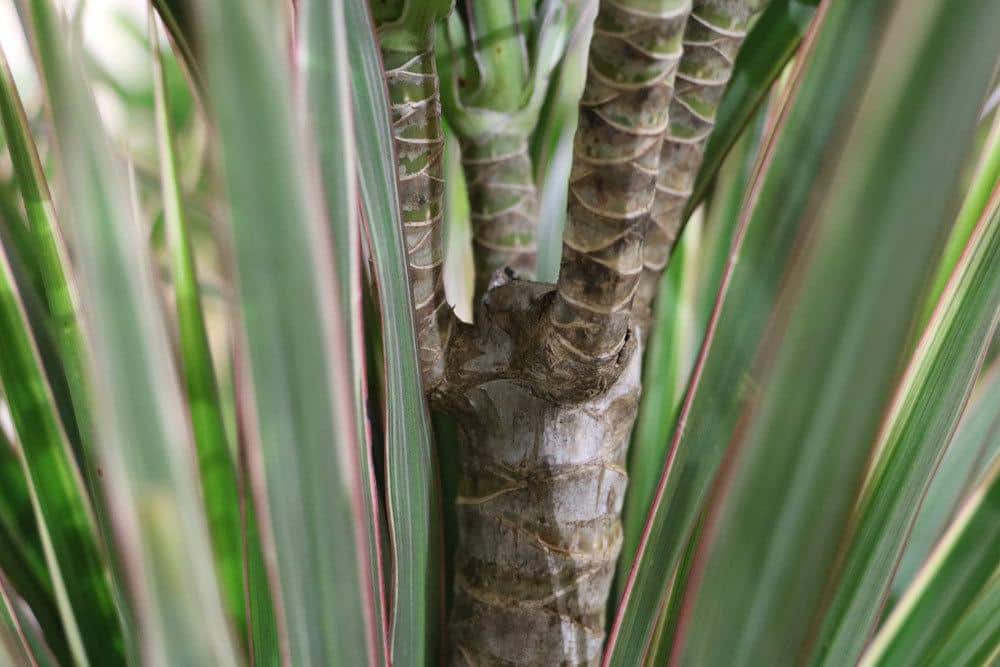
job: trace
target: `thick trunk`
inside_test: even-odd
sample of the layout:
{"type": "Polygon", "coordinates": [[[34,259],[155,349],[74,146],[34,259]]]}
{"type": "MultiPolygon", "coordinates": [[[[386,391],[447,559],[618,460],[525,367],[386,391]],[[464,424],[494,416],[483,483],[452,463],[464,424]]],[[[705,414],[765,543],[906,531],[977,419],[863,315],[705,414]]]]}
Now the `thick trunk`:
{"type": "Polygon", "coordinates": [[[626,487],[625,456],[639,395],[639,356],[635,354],[626,371],[608,391],[597,398],[572,404],[539,397],[517,380],[495,380],[484,383],[467,393],[472,412],[461,423],[463,448],[462,475],[457,506],[461,539],[458,553],[452,630],[453,665],[594,665],[598,661],[603,643],[606,603],[622,539],[619,516],[626,487]]]}
{"type": "Polygon", "coordinates": [[[451,626],[451,665],[594,665],[603,644],[606,602],[622,538],[619,517],[627,481],[624,465],[630,431],[638,404],[640,359],[631,336],[609,370],[587,374],[568,359],[530,354],[545,331],[555,295],[553,286],[512,280],[503,274],[493,284],[477,313],[477,325],[463,327],[449,352],[445,385],[452,389],[436,396],[439,405],[457,416],[462,436],[461,474],[457,509],[460,530],[451,626]]]}

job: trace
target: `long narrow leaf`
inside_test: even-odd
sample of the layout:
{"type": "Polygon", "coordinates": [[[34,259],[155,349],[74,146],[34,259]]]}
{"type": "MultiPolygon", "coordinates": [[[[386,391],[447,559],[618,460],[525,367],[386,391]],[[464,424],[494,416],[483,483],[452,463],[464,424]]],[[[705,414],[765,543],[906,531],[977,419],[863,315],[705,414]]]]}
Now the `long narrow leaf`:
{"type": "Polygon", "coordinates": [[[931,287],[924,316],[925,321],[930,317],[961,255],[967,241],[987,207],[997,183],[1000,182],[1000,114],[996,114],[992,126],[982,150],[965,199],[957,217],[941,258],[937,273],[931,287]]]}
{"type": "Polygon", "coordinates": [[[675,644],[674,659],[701,665],[786,664],[810,649],[811,627],[828,586],[838,581],[835,562],[885,407],[889,404],[899,360],[941,237],[949,225],[960,165],[971,142],[982,95],[986,92],[997,54],[985,36],[1000,19],[1000,5],[942,0],[915,5],[905,2],[834,3],[816,53],[852,48],[827,30],[843,19],[849,32],[874,28],[881,38],[873,64],[866,63],[867,82],[856,113],[844,118],[845,137],[835,150],[835,164],[818,179],[807,218],[813,228],[800,244],[758,359],[762,390],[745,408],[732,439],[730,461],[718,480],[675,644]],[[878,5],[873,26],[864,9],[878,5]]]}
{"type": "Polygon", "coordinates": [[[388,101],[377,44],[365,2],[346,3],[353,95],[359,154],[364,156],[359,172],[367,236],[372,253],[385,345],[386,490],[393,555],[392,655],[395,661],[418,665],[436,661],[442,620],[441,590],[443,577],[441,500],[434,456],[430,420],[422,389],[416,345],[412,300],[410,294],[388,108],[388,101]]]}
{"type": "MultiPolygon", "coordinates": [[[[329,0],[303,0],[299,12],[302,57],[309,115],[308,130],[312,132],[319,153],[320,169],[327,209],[333,216],[332,232],[341,308],[346,322],[347,345],[352,367],[352,392],[364,497],[371,584],[371,597],[375,604],[376,661],[384,665],[388,659],[388,635],[381,549],[382,525],[366,410],[367,393],[364,380],[364,340],[362,328],[360,245],[360,221],[355,212],[356,174],[355,164],[343,156],[355,153],[355,146],[348,71],[341,64],[348,61],[344,13],[339,10],[340,3],[329,0]]],[[[361,163],[372,161],[368,156],[361,163]]]]}
{"type": "MultiPolygon", "coordinates": [[[[640,663],[660,611],[666,604],[668,584],[684,550],[710,484],[724,454],[740,408],[754,384],[748,371],[775,301],[785,267],[801,227],[800,215],[806,207],[810,187],[822,167],[840,116],[852,109],[845,96],[865,66],[860,47],[857,52],[825,52],[813,59],[813,71],[797,75],[799,89],[790,113],[787,108],[763,144],[748,198],[754,204],[752,220],[746,206],[735,231],[702,347],[667,452],[667,458],[639,546],[639,551],[623,593],[605,656],[605,664],[629,666],[640,663]],[[767,165],[775,175],[761,183],[760,172],[767,165]],[[774,141],[780,127],[781,141],[774,141]]],[[[851,38],[865,46],[875,37],[864,32],[851,38]]],[[[826,20],[818,16],[811,43],[826,20]]]]}
{"type": "MultiPolygon", "coordinates": [[[[242,330],[250,372],[248,379],[266,488],[267,504],[257,516],[269,518],[274,550],[281,589],[274,593],[280,601],[291,662],[296,665],[370,665],[377,657],[376,622],[363,496],[366,491],[360,475],[358,432],[352,395],[354,366],[347,345],[346,303],[341,305],[330,232],[324,213],[317,156],[307,149],[301,115],[297,118],[286,45],[281,38],[287,24],[281,3],[252,3],[230,0],[197,5],[208,67],[208,94],[220,133],[237,263],[242,330]]],[[[354,182],[347,177],[338,192],[327,192],[328,200],[339,204],[327,211],[332,226],[356,224],[354,182]]],[[[338,153],[326,156],[342,164],[353,164],[357,158],[345,142],[338,153]]],[[[339,4],[322,21],[337,30],[339,4]]]]}
{"type": "Polygon", "coordinates": [[[16,293],[6,254],[0,250],[0,337],[4,342],[4,351],[0,358],[0,377],[21,445],[27,481],[64,627],[74,659],[80,664],[124,664],[124,643],[114,604],[107,570],[100,553],[95,525],[85,488],[77,470],[27,324],[27,320],[16,293]]]}
{"type": "Polygon", "coordinates": [[[849,549],[844,557],[838,584],[833,592],[831,605],[822,623],[813,664],[837,665],[857,659],[875,626],[920,503],[965,405],[997,324],[1000,284],[1000,197],[1000,189],[991,215],[984,217],[974,231],[949,284],[902,381],[877,449],[879,454],[854,517],[849,549]]]}
{"type": "MultiPolygon", "coordinates": [[[[227,610],[242,638],[246,635],[247,627],[238,486],[235,465],[231,455],[202,306],[200,288],[178,175],[173,132],[168,114],[169,102],[158,35],[150,12],[149,40],[152,50],[155,115],[164,215],[169,251],[182,373],[197,452],[198,465],[217,572],[225,599],[227,610]]],[[[257,543],[249,547],[260,549],[257,543]]]]}
{"type": "MultiPolygon", "coordinates": [[[[986,604],[996,608],[996,587],[986,588],[988,582],[997,577],[997,565],[1000,561],[1000,459],[996,459],[989,472],[967,501],[913,584],[892,614],[860,662],[861,667],[906,667],[928,659],[937,650],[949,649],[946,643],[950,633],[966,631],[962,627],[969,613],[975,613],[983,595],[990,596],[986,604]]],[[[1000,615],[994,614],[987,619],[986,635],[996,636],[1000,631],[1000,615]]],[[[987,658],[996,648],[988,645],[984,652],[987,658]]]]}
{"type": "Polygon", "coordinates": [[[994,363],[993,367],[986,372],[972,398],[955,436],[947,449],[923,501],[893,583],[893,593],[897,600],[912,582],[918,571],[958,510],[964,497],[974,486],[996,456],[1000,455],[1000,364],[994,363]]]}
{"type": "Polygon", "coordinates": [[[98,497],[95,454],[91,440],[93,436],[90,397],[86,365],[86,345],[77,314],[77,296],[68,275],[69,259],[55,217],[53,205],[45,177],[30,131],[27,118],[4,54],[0,49],[0,115],[31,234],[32,258],[37,261],[31,268],[39,273],[41,292],[45,299],[54,339],[72,404],[73,426],[84,447],[78,462],[83,467],[84,477],[94,498],[98,497]]]}
{"type": "Polygon", "coordinates": [[[236,661],[220,600],[195,470],[193,446],[161,316],[156,310],[157,298],[138,221],[133,218],[120,164],[113,157],[80,63],[60,16],[47,0],[31,0],[27,17],[54,124],[56,150],[66,198],[58,208],[74,225],[81,291],[93,360],[95,419],[109,507],[128,575],[135,625],[143,629],[134,639],[136,649],[151,663],[233,665],[236,661]]]}
{"type": "Polygon", "coordinates": [[[21,627],[17,613],[14,606],[13,599],[2,573],[0,573],[0,664],[12,667],[35,667],[36,663],[26,637],[21,627]]]}
{"type": "Polygon", "coordinates": [[[70,663],[71,657],[45,558],[22,462],[22,455],[6,438],[0,428],[0,492],[0,570],[6,578],[9,586],[28,604],[49,644],[64,663],[70,663]]]}

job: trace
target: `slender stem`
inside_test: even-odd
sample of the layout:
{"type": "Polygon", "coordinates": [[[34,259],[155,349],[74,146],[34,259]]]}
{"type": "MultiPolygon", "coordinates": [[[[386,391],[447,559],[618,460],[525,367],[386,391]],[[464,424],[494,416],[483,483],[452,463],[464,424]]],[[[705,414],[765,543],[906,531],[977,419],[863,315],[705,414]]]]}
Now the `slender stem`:
{"type": "Polygon", "coordinates": [[[636,325],[642,335],[647,334],[651,324],[652,306],[660,279],[674,249],[685,222],[684,211],[702,161],[709,136],[714,128],[716,113],[724,91],[731,77],[736,55],[746,35],[750,20],[762,6],[762,0],[695,0],[684,34],[684,54],[679,66],[675,93],[669,108],[670,123],[661,151],[655,198],[643,255],[643,269],[633,310],[636,325]]]}
{"type": "Polygon", "coordinates": [[[678,64],[682,51],[682,34],[690,7],[690,0],[662,0],[658,2],[602,0],[596,21],[575,144],[566,227],[563,234],[563,257],[556,296],[550,313],[556,340],[571,356],[591,362],[615,358],[625,345],[633,300],[642,267],[643,240],[654,196],[660,152],[678,64]]]}
{"type": "Polygon", "coordinates": [[[474,248],[475,278],[474,303],[478,303],[488,286],[491,277],[498,268],[509,267],[521,278],[534,277],[537,251],[536,236],[538,202],[526,136],[515,134],[501,134],[488,137],[483,141],[462,141],[462,156],[469,198],[474,248]]]}
{"type": "Polygon", "coordinates": [[[415,18],[405,12],[400,19],[379,28],[390,101],[393,136],[396,150],[405,241],[416,319],[417,341],[425,389],[431,391],[442,379],[445,352],[455,319],[446,299],[443,278],[443,201],[444,191],[443,168],[444,138],[441,125],[440,97],[431,30],[433,16],[421,14],[415,18]]]}

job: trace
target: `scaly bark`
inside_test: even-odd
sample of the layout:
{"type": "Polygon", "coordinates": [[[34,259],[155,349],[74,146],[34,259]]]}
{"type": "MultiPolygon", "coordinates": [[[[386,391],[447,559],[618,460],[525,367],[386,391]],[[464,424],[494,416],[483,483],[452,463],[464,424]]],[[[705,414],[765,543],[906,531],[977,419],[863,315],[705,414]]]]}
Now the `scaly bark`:
{"type": "Polygon", "coordinates": [[[621,542],[620,510],[627,482],[624,461],[640,390],[636,337],[629,334],[629,310],[641,269],[643,237],[653,199],[658,162],[689,0],[635,1],[603,0],[596,23],[576,145],[562,271],[557,287],[513,280],[511,274],[496,274],[477,310],[475,325],[461,327],[448,349],[445,379],[434,399],[458,417],[463,442],[458,507],[460,533],[456,564],[455,602],[451,620],[451,662],[456,665],[597,665],[604,639],[605,606],[621,542]]]}
{"type": "Polygon", "coordinates": [[[631,307],[641,271],[644,236],[654,197],[659,158],[677,68],[682,52],[682,35],[691,0],[663,0],[658,2],[602,1],[591,44],[587,83],[582,98],[570,184],[567,222],[563,237],[563,258],[552,315],[555,336],[572,354],[593,359],[614,357],[623,346],[629,329],[631,307]]]}
{"type": "Polygon", "coordinates": [[[497,269],[509,266],[520,278],[534,278],[537,253],[537,226],[538,202],[526,135],[498,133],[483,138],[465,139],[461,142],[463,165],[469,199],[474,253],[475,279],[474,304],[482,297],[491,278],[497,269]]]}
{"type": "Polygon", "coordinates": [[[431,3],[418,9],[410,2],[389,2],[375,8],[388,87],[393,135],[396,153],[404,234],[414,307],[418,350],[425,389],[431,391],[441,381],[445,351],[455,320],[445,296],[443,277],[443,198],[444,192],[443,169],[444,138],[442,133],[439,87],[433,48],[433,22],[437,17],[431,3]],[[384,19],[395,14],[392,21],[384,19]]]}
{"type": "Polygon", "coordinates": [[[522,278],[534,278],[537,253],[538,200],[527,143],[536,124],[554,59],[549,52],[557,21],[546,15],[530,40],[525,34],[532,21],[533,4],[501,0],[487,3],[464,0],[441,28],[440,68],[444,79],[442,100],[447,119],[460,141],[470,207],[475,274],[474,304],[480,300],[495,271],[507,266],[522,278]],[[534,60],[544,51],[543,63],[534,60]]]}
{"type": "Polygon", "coordinates": [[[654,203],[643,255],[643,268],[633,311],[633,319],[638,330],[644,335],[648,332],[652,319],[652,306],[661,276],[668,263],[683,226],[683,213],[703,158],[706,145],[715,123],[715,116],[725,88],[730,78],[737,53],[744,40],[750,21],[763,5],[765,0],[695,0],[684,34],[684,53],[676,79],[676,89],[669,109],[670,123],[662,148],[654,203]]]}

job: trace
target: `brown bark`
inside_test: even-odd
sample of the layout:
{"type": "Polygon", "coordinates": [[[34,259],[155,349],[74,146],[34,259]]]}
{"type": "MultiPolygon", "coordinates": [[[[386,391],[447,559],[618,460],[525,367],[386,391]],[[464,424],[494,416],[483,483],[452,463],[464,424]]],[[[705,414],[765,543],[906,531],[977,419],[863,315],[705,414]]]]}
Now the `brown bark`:
{"type": "Polygon", "coordinates": [[[425,388],[430,391],[440,382],[445,350],[456,319],[446,299],[443,278],[443,196],[444,192],[443,169],[444,138],[442,133],[439,88],[432,43],[428,34],[423,49],[392,48],[383,43],[383,55],[390,101],[393,137],[395,145],[406,251],[415,313],[418,349],[425,388]]]}
{"type": "Polygon", "coordinates": [[[629,342],[599,378],[574,367],[572,360],[533,354],[548,327],[548,313],[555,295],[553,286],[512,280],[507,273],[493,284],[480,305],[475,326],[464,326],[448,353],[446,383],[450,391],[436,395],[437,403],[458,417],[462,442],[461,475],[457,505],[460,539],[456,560],[455,600],[451,620],[451,665],[594,665],[599,657],[604,635],[605,607],[621,541],[620,511],[627,481],[624,465],[629,435],[638,404],[640,359],[629,342]]]}
{"type": "Polygon", "coordinates": [[[655,198],[643,256],[643,269],[633,309],[633,318],[639,332],[648,333],[652,318],[652,306],[660,280],[680,235],[684,222],[683,214],[703,158],[708,139],[714,127],[716,112],[731,75],[737,53],[745,37],[750,21],[763,4],[763,0],[695,0],[684,34],[684,55],[677,72],[675,91],[669,110],[670,123],[661,151],[655,198]]]}
{"type": "MultiPolygon", "coordinates": [[[[694,171],[746,22],[727,22],[735,2],[723,0],[698,0],[699,14],[688,23],[690,0],[602,0],[596,23],[574,152],[562,270],[556,287],[516,279],[533,271],[536,198],[524,133],[507,133],[503,127],[460,133],[474,224],[477,308],[474,325],[458,323],[444,299],[441,283],[441,138],[437,82],[429,52],[384,49],[400,170],[405,230],[425,380],[434,406],[456,416],[461,432],[462,455],[457,508],[459,527],[450,654],[452,665],[594,665],[599,662],[604,636],[606,603],[622,539],[620,513],[627,482],[624,462],[639,399],[641,354],[631,311],[643,271],[655,278],[674,223],[662,224],[694,171]],[[680,65],[679,100],[671,106],[686,23],[692,56],[680,65]],[[644,269],[643,255],[647,232],[655,241],[644,269]],[[669,144],[663,145],[669,111],[674,114],[669,144]],[[661,152],[669,166],[660,169],[661,152]]],[[[639,309],[648,309],[650,290],[640,299],[639,309]]]]}

